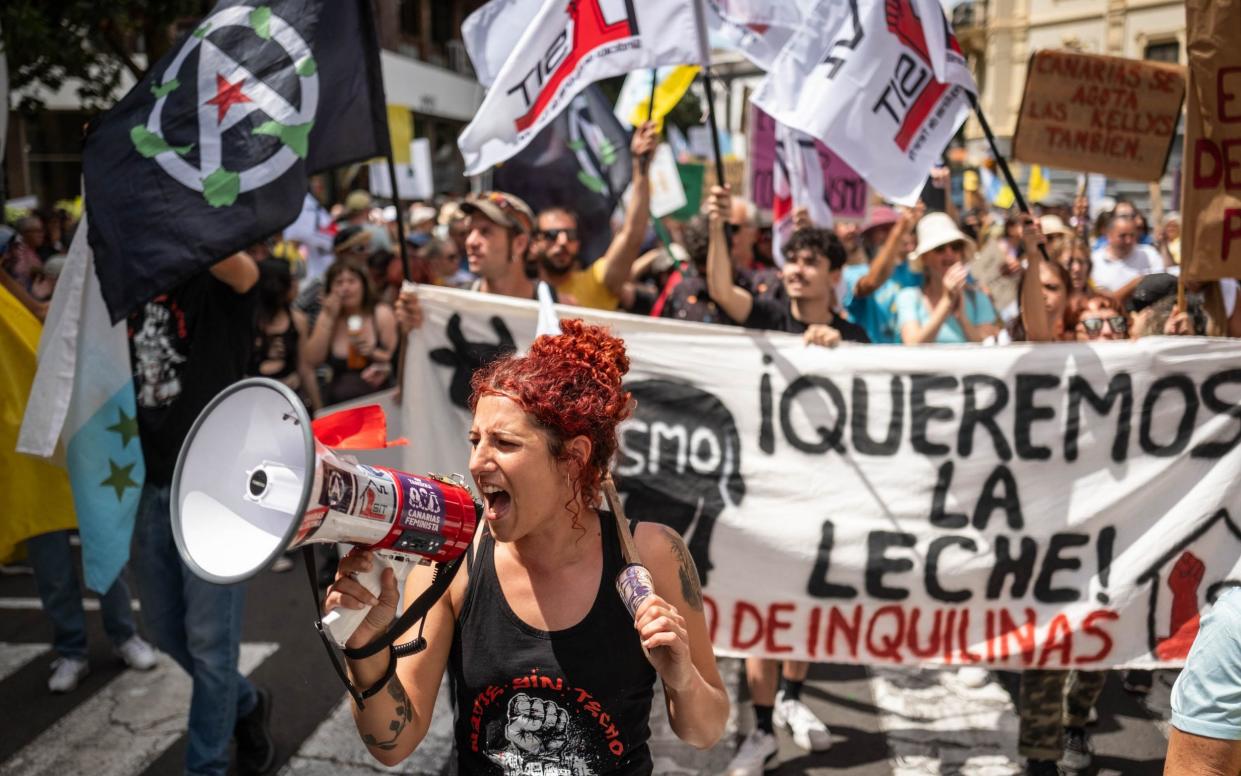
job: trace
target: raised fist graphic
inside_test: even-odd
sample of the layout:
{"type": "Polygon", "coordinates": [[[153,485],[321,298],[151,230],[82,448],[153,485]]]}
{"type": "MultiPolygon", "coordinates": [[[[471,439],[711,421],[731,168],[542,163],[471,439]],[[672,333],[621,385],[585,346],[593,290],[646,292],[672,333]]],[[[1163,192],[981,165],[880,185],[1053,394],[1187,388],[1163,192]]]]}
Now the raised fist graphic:
{"type": "Polygon", "coordinates": [[[499,342],[470,342],[466,340],[461,328],[461,316],[455,313],[448,321],[446,332],[453,348],[439,348],[430,352],[429,356],[435,363],[454,369],[449,391],[452,402],[462,408],[467,408],[471,390],[470,383],[474,372],[502,355],[515,352],[516,347],[512,334],[499,316],[493,316],[490,320],[499,342]]]}
{"type": "Polygon", "coordinates": [[[930,64],[930,59],[922,22],[912,5],[911,0],[885,0],[885,18],[888,29],[899,38],[908,47],[918,54],[925,63],[930,64]]]}
{"type": "Polygon", "coordinates": [[[1172,593],[1169,636],[1156,645],[1156,653],[1162,660],[1178,660],[1187,657],[1199,629],[1200,612],[1198,592],[1205,574],[1205,564],[1191,552],[1186,551],[1178,558],[1167,579],[1167,584],[1172,593]]]}
{"type": "Polygon", "coordinates": [[[564,747],[567,741],[568,717],[567,712],[552,701],[529,696],[520,692],[510,700],[508,707],[508,721],[504,731],[507,740],[528,756],[545,757],[554,755],[564,747]]]}

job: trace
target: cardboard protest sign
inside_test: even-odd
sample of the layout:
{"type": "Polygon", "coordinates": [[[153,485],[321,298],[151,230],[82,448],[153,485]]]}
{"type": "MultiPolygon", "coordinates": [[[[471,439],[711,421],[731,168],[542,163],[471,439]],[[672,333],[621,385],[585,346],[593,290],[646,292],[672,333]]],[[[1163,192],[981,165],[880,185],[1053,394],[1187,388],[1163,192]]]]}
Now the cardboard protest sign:
{"type": "MultiPolygon", "coordinates": [[[[661,320],[559,306],[557,314],[602,323],[624,338],[631,365],[625,384],[636,400],[633,416],[622,425],[614,471],[629,517],[666,523],[683,534],[704,582],[704,610],[715,647],[720,652],[830,662],[1091,670],[1182,664],[1202,618],[1223,590],[1241,583],[1241,430],[1236,412],[1241,344],[1226,340],[1159,338],[1133,343],[965,346],[807,348],[798,336],[661,320]]],[[[421,400],[402,404],[402,422],[419,441],[401,450],[403,470],[466,471],[469,379],[480,358],[509,346],[522,352],[534,337],[538,306],[531,301],[423,286],[419,291],[425,322],[406,353],[403,392],[421,400]]]]}
{"type": "Polygon", "coordinates": [[[1095,172],[1114,178],[1154,181],[1162,177],[1171,147],[1185,93],[1184,70],[1177,65],[1065,51],[1038,51],[1030,59],[1024,95],[1013,140],[1014,158],[1061,169],[1095,172]]]}
{"type": "Polygon", "coordinates": [[[1234,3],[1210,3],[1203,0],[1187,0],[1187,11],[1190,94],[1186,114],[1181,211],[1183,215],[1182,259],[1184,277],[1199,281],[1241,277],[1241,44],[1223,32],[1241,26],[1241,8],[1234,3]]]}

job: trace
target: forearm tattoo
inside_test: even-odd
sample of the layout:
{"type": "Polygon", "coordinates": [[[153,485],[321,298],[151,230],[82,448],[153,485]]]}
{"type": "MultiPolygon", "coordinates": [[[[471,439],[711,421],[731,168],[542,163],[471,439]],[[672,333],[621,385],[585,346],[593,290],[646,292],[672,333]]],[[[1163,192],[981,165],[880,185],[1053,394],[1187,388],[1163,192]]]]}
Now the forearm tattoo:
{"type": "Polygon", "coordinates": [[[665,528],[665,532],[678,559],[678,573],[681,585],[681,591],[688,605],[695,611],[703,612],[703,601],[698,572],[694,562],[688,551],[680,534],[669,528],[665,528]]]}
{"type": "Polygon", "coordinates": [[[412,705],[401,683],[397,678],[393,677],[385,688],[395,703],[394,713],[395,717],[389,722],[388,729],[391,737],[381,741],[374,735],[366,732],[362,737],[365,744],[370,747],[386,751],[394,749],[397,741],[405,728],[412,719],[412,705]]]}

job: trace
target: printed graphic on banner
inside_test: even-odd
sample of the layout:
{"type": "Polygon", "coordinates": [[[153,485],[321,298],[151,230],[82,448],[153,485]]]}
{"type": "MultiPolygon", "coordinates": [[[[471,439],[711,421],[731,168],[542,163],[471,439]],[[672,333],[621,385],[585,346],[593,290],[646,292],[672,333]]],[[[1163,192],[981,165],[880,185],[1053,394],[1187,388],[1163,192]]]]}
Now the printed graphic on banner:
{"type": "Polygon", "coordinates": [[[1178,65],[1066,51],[1045,50],[1036,52],[1030,60],[1023,99],[1013,140],[1014,158],[1064,169],[1094,172],[1117,178],[1156,181],[1162,177],[1180,116],[1185,93],[1184,71],[1178,65]]]}
{"type": "MultiPolygon", "coordinates": [[[[704,605],[713,642],[719,651],[830,662],[1100,669],[1180,664],[1202,617],[1222,591],[1241,582],[1241,446],[1239,344],[1223,340],[1155,338],[1138,343],[1027,345],[982,349],[967,347],[806,348],[797,336],[694,327],[592,311],[583,315],[623,336],[632,365],[626,383],[638,403],[622,429],[615,474],[629,517],[662,521],[682,534],[705,583],[704,605]]],[[[468,413],[450,400],[453,372],[429,355],[448,341],[450,320],[468,341],[487,341],[500,321],[523,349],[533,336],[537,309],[531,301],[425,288],[423,336],[411,344],[404,391],[426,399],[407,405],[405,423],[420,430],[425,444],[403,450],[406,467],[457,466],[468,460],[468,413]]]]}
{"type": "Polygon", "coordinates": [[[321,491],[319,498],[319,503],[333,510],[348,514],[355,514],[355,495],[357,491],[357,479],[353,473],[326,463],[323,466],[321,491]]]}

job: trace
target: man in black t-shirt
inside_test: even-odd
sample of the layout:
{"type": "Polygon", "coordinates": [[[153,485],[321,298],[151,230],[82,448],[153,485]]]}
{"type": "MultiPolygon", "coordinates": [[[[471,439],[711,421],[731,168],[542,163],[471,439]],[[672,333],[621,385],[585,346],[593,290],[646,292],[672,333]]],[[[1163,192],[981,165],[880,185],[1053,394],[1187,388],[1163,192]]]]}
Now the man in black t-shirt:
{"type": "Polygon", "coordinates": [[[216,585],[196,577],[181,561],[171,533],[170,486],[179,451],[199,413],[217,393],[245,376],[254,331],[258,267],[248,255],[239,252],[136,310],[129,318],[130,349],[137,403],[137,426],[146,464],[146,476],[134,530],[133,568],[138,578],[144,618],[159,647],[192,676],[193,688],[188,721],[186,773],[223,776],[228,772],[230,739],[237,737],[238,773],[255,775],[271,769],[276,754],[267,726],[271,699],[265,690],[257,689],[237,670],[244,585],[216,585]]]}
{"type": "MultiPolygon", "coordinates": [[[[734,281],[722,216],[731,210],[727,187],[713,187],[709,207],[710,231],[706,278],[709,295],[725,314],[749,328],[801,334],[807,344],[833,348],[841,341],[870,342],[863,328],[836,316],[836,289],[846,257],[844,246],[832,231],[813,228],[798,229],[783,247],[784,263],[781,274],[785,295],[757,295],[734,281]]],[[[743,742],[725,772],[729,774],[756,774],[771,767],[777,757],[778,747],[774,732],[776,723],[790,731],[797,746],[810,751],[822,751],[831,746],[830,731],[799,698],[808,670],[808,662],[746,659],[746,677],[756,716],[756,728],[743,742]]]]}
{"type": "Polygon", "coordinates": [[[863,329],[835,314],[838,303],[835,293],[847,255],[839,238],[829,230],[810,228],[798,229],[783,247],[785,262],[780,273],[785,293],[781,295],[757,295],[735,281],[729,263],[721,213],[729,212],[729,194],[726,187],[712,188],[711,215],[711,243],[708,249],[707,286],[710,296],[723,312],[746,327],[802,334],[807,344],[833,347],[841,341],[868,343],[869,339],[863,329]]]}

